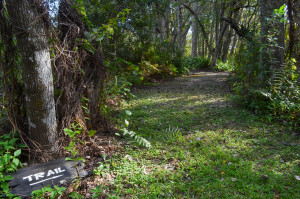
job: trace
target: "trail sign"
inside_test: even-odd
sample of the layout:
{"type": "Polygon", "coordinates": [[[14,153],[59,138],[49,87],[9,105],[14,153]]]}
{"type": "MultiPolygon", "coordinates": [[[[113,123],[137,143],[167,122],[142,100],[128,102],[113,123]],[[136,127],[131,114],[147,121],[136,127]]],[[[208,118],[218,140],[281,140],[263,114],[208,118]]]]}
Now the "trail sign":
{"type": "MultiPolygon", "coordinates": [[[[77,177],[77,171],[73,161],[67,161],[64,159],[57,160],[32,166],[19,169],[14,173],[10,174],[15,178],[8,183],[11,188],[11,193],[16,194],[24,198],[29,197],[32,191],[42,188],[49,185],[51,186],[56,185],[64,185],[68,184],[72,181],[77,177]]],[[[80,173],[80,177],[85,177],[89,174],[83,170],[83,167],[79,165],[80,163],[80,162],[77,163],[80,173]]]]}

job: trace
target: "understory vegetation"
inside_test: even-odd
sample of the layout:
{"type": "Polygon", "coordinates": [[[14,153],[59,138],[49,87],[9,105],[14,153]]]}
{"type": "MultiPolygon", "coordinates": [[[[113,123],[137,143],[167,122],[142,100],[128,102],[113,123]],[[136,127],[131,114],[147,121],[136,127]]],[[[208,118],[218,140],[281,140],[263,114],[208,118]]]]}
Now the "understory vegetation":
{"type": "Polygon", "coordinates": [[[298,179],[300,170],[299,153],[299,136],[278,123],[266,123],[262,117],[254,114],[247,109],[235,106],[228,88],[224,89],[225,79],[217,73],[208,73],[202,72],[178,79],[172,83],[165,83],[146,89],[139,89],[135,93],[136,97],[128,104],[122,108],[122,118],[127,116],[126,111],[133,112],[129,119],[134,122],[128,127],[146,138],[151,142],[152,148],[148,149],[126,145],[125,149],[100,165],[96,170],[102,177],[109,180],[98,186],[99,194],[120,198],[254,198],[296,198],[300,196],[298,179]],[[199,83],[192,83],[203,78],[212,82],[205,85],[199,83]],[[219,92],[211,93],[212,89],[219,92]],[[214,84],[221,82],[218,86],[214,84]]]}
{"type": "Polygon", "coordinates": [[[300,37],[299,2],[294,0],[259,1],[217,0],[141,0],[137,1],[123,0],[34,0],[1,0],[0,6],[0,198],[21,198],[20,194],[11,194],[15,187],[9,184],[15,171],[21,168],[62,158],[73,163],[77,173],[73,181],[64,184],[49,186],[34,190],[30,197],[38,199],[47,198],[227,198],[300,198],[300,37]],[[80,173],[83,169],[86,174],[84,178],[80,173]]]}

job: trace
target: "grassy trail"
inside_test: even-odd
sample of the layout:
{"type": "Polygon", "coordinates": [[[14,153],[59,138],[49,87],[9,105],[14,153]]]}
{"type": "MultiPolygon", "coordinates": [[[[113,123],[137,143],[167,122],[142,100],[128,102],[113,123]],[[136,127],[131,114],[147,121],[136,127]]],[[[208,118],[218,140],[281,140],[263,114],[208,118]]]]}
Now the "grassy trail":
{"type": "Polygon", "coordinates": [[[125,145],[125,149],[108,160],[100,169],[105,180],[102,188],[105,194],[111,197],[122,198],[300,198],[300,137],[287,130],[279,124],[269,124],[262,122],[260,117],[254,115],[247,110],[236,106],[231,99],[232,94],[226,82],[227,73],[201,72],[196,72],[186,77],[181,77],[158,85],[135,89],[136,98],[122,110],[120,122],[129,117],[125,113],[126,109],[131,112],[129,129],[148,139],[152,143],[152,148],[148,149],[130,144],[125,145]]]}

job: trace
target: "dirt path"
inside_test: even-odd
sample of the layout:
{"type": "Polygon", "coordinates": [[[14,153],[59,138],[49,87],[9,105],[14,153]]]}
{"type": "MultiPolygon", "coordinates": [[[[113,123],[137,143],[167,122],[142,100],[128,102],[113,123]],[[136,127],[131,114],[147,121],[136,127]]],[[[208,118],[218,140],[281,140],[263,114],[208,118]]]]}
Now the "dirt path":
{"type": "Polygon", "coordinates": [[[117,198],[271,198],[299,198],[300,185],[298,179],[300,171],[299,155],[300,147],[299,137],[287,132],[285,128],[277,124],[263,122],[260,117],[254,115],[249,111],[238,106],[232,101],[232,93],[230,87],[226,82],[229,73],[197,71],[185,77],[179,77],[156,85],[139,87],[134,89],[135,98],[124,107],[119,116],[120,125],[127,120],[126,128],[151,142],[152,148],[139,147],[133,139],[126,140],[121,151],[115,154],[107,163],[99,166],[99,176],[95,178],[94,186],[105,185],[100,188],[102,196],[108,194],[117,198]]]}
{"type": "MultiPolygon", "coordinates": [[[[215,123],[211,123],[212,117],[218,115],[222,112],[227,112],[227,108],[234,106],[234,105],[228,98],[231,94],[230,86],[227,84],[226,79],[230,74],[226,72],[219,72],[197,71],[186,76],[173,79],[162,83],[156,86],[151,86],[135,89],[133,93],[137,95],[138,100],[134,102],[137,105],[135,109],[149,109],[149,112],[145,114],[144,122],[150,125],[152,129],[156,124],[156,130],[164,130],[161,128],[178,127],[187,131],[189,131],[201,125],[201,129],[207,128],[215,126],[215,123]],[[161,120],[158,124],[152,120],[161,120]]],[[[224,125],[231,123],[233,121],[227,121],[224,125]]],[[[142,118],[138,118],[139,121],[142,118]]]]}

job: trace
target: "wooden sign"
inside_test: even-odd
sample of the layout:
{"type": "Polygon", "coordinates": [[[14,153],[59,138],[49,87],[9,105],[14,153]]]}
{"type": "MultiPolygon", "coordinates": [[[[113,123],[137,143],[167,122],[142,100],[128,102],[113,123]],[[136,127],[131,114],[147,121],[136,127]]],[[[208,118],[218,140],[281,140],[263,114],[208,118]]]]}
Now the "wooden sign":
{"type": "MultiPolygon", "coordinates": [[[[77,176],[77,172],[73,161],[67,161],[63,159],[53,161],[32,166],[24,168],[18,169],[16,173],[10,174],[15,178],[8,183],[11,188],[11,193],[16,194],[24,198],[29,197],[32,191],[42,188],[49,185],[51,186],[56,185],[60,186],[61,185],[66,185],[72,182],[77,176]]],[[[83,166],[80,166],[80,162],[77,163],[80,173],[80,177],[85,177],[89,174],[83,170],[83,166]]]]}

